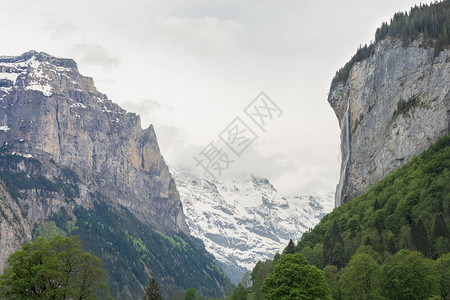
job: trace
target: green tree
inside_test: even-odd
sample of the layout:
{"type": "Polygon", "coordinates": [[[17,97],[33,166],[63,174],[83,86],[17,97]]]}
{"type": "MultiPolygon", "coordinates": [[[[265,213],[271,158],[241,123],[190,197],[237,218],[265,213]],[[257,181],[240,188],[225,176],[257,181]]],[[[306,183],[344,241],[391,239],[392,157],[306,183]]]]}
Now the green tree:
{"type": "Polygon", "coordinates": [[[153,277],[151,281],[149,284],[149,285],[146,290],[145,293],[143,300],[161,300],[162,298],[159,288],[159,286],[155,279],[153,277]]]}
{"type": "Polygon", "coordinates": [[[300,253],[301,254],[307,258],[308,262],[313,265],[320,269],[324,268],[323,248],[323,243],[319,243],[314,246],[314,248],[309,247],[305,247],[300,253]]]}
{"type": "Polygon", "coordinates": [[[324,242],[323,249],[324,263],[338,266],[339,268],[342,267],[345,262],[344,248],[342,247],[343,241],[340,232],[339,227],[336,220],[334,220],[331,230],[331,234],[326,237],[324,242]]]}
{"type": "Polygon", "coordinates": [[[291,238],[286,248],[284,249],[283,254],[294,254],[295,252],[295,246],[292,239],[291,238]]]}
{"type": "Polygon", "coordinates": [[[435,220],[433,230],[433,236],[436,240],[439,237],[447,237],[447,228],[445,222],[444,215],[442,214],[437,214],[435,218],[435,220]]]}
{"type": "Polygon", "coordinates": [[[328,265],[324,267],[323,271],[325,279],[329,288],[330,288],[332,295],[332,299],[340,299],[342,298],[338,283],[340,274],[337,267],[334,265],[328,265]]]}
{"type": "Polygon", "coordinates": [[[425,299],[439,294],[438,278],[433,265],[433,261],[424,258],[420,252],[405,250],[401,250],[396,254],[389,258],[383,266],[381,273],[381,287],[382,295],[390,299],[425,299]]]}
{"type": "Polygon", "coordinates": [[[231,300],[247,300],[248,296],[246,288],[240,283],[239,283],[237,288],[236,288],[231,296],[231,300]]]}
{"type": "Polygon", "coordinates": [[[380,267],[375,259],[368,254],[364,253],[359,254],[355,254],[351,259],[347,266],[341,271],[341,275],[339,280],[339,284],[342,288],[343,293],[346,299],[374,299],[381,298],[376,293],[376,278],[380,275],[378,275],[380,267]]]}
{"type": "Polygon", "coordinates": [[[71,238],[56,236],[49,240],[42,238],[38,238],[34,241],[23,246],[21,250],[15,252],[8,259],[8,265],[0,279],[0,287],[1,295],[10,299],[101,299],[110,297],[105,271],[101,268],[102,264],[101,260],[82,250],[78,238],[71,238]]]}
{"type": "Polygon", "coordinates": [[[449,299],[450,297],[450,253],[448,253],[443,255],[438,259],[437,259],[435,263],[437,272],[438,274],[440,289],[440,296],[444,299],[449,299]]]}
{"type": "Polygon", "coordinates": [[[300,254],[284,254],[276,263],[273,272],[268,275],[264,283],[262,291],[265,293],[265,299],[272,300],[305,299],[331,299],[331,295],[323,274],[320,270],[313,266],[309,265],[305,257],[300,254]]]}
{"type": "Polygon", "coordinates": [[[420,220],[416,223],[413,222],[411,225],[411,238],[414,245],[415,249],[421,252],[426,256],[428,256],[430,251],[430,247],[427,232],[423,222],[422,219],[418,219],[420,220]]]}
{"type": "Polygon", "coordinates": [[[186,300],[196,300],[197,296],[197,293],[195,289],[193,288],[189,288],[185,293],[183,299],[186,300]]]}

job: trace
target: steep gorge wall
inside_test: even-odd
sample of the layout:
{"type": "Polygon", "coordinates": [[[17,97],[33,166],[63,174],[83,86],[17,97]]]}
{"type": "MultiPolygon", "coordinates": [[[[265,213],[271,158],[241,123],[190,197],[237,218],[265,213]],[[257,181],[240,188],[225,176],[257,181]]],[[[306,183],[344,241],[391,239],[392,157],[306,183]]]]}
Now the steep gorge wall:
{"type": "Polygon", "coordinates": [[[205,249],[203,243],[190,235],[184,216],[180,199],[175,183],[161,154],[153,127],[142,130],[139,116],[124,110],[97,91],[91,78],[82,76],[73,60],[53,57],[47,54],[32,51],[16,57],[0,57],[0,273],[2,273],[9,255],[36,236],[50,236],[58,234],[79,236],[85,250],[101,258],[107,271],[112,294],[118,299],[141,299],[151,277],[157,280],[164,298],[171,299],[191,287],[201,291],[206,298],[221,297],[231,282],[216,265],[214,259],[205,249]]]}
{"type": "MultiPolygon", "coordinates": [[[[40,169],[41,174],[51,180],[58,176],[49,162],[68,168],[75,173],[79,180],[80,195],[74,200],[79,204],[88,206],[92,204],[92,194],[99,193],[114,205],[126,207],[141,220],[154,226],[163,232],[182,232],[189,234],[182,210],[181,203],[172,178],[160,152],[153,126],[142,131],[139,117],[133,113],[128,113],[96,90],[92,79],[79,74],[76,63],[72,60],[56,58],[46,54],[32,51],[17,57],[0,57],[0,145],[5,147],[3,153],[17,152],[21,155],[33,156],[44,165],[40,169]]],[[[28,213],[30,225],[59,211],[56,205],[47,212],[40,210],[38,214],[28,213]]],[[[29,210],[37,202],[29,199],[29,210]]]]}
{"type": "Polygon", "coordinates": [[[444,50],[435,58],[433,49],[423,47],[419,41],[415,41],[409,46],[405,48],[399,40],[388,38],[377,43],[374,55],[353,65],[347,80],[331,87],[328,97],[328,101],[334,110],[341,128],[341,149],[342,155],[341,176],[336,192],[336,206],[364,192],[392,171],[426,149],[441,136],[449,133],[450,98],[449,94],[450,82],[450,50],[444,50]],[[347,111],[348,121],[345,116],[347,111]]]}

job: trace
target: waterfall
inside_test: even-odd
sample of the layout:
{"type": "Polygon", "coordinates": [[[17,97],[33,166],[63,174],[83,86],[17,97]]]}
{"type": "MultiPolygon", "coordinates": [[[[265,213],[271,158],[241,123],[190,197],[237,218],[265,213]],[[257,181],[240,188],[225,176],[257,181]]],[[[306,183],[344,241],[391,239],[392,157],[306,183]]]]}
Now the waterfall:
{"type": "Polygon", "coordinates": [[[341,138],[341,161],[340,176],[339,181],[336,188],[335,201],[335,206],[338,207],[341,203],[342,193],[347,173],[347,167],[350,155],[350,101],[348,99],[347,108],[343,117],[342,122],[340,140],[341,138]]]}

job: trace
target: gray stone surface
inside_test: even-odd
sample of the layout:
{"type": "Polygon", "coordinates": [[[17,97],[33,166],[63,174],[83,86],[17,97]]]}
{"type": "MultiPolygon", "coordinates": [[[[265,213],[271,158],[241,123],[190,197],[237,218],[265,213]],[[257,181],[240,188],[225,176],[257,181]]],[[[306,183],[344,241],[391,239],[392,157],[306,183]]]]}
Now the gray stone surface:
{"type": "Polygon", "coordinates": [[[375,55],[354,65],[345,84],[339,84],[331,89],[328,96],[328,101],[334,110],[342,130],[346,130],[342,125],[346,108],[349,104],[349,142],[341,146],[342,151],[349,150],[348,163],[342,166],[341,175],[342,190],[338,186],[337,191],[341,190],[341,195],[336,195],[336,206],[364,192],[392,171],[409,161],[414,156],[425,150],[441,136],[448,133],[449,127],[450,101],[449,95],[450,77],[449,50],[442,51],[437,58],[433,56],[433,49],[425,48],[416,40],[407,48],[402,47],[402,42],[394,39],[386,39],[376,45],[375,55]],[[412,101],[417,98],[416,104],[398,113],[399,101],[412,101]]]}
{"type": "Polygon", "coordinates": [[[31,240],[31,233],[27,222],[23,218],[18,204],[11,196],[9,192],[6,188],[3,181],[0,180],[0,209],[1,213],[0,218],[0,273],[3,273],[6,261],[8,257],[25,243],[31,240]]]}
{"type": "MultiPolygon", "coordinates": [[[[142,221],[152,224],[163,233],[178,232],[190,233],[184,218],[180,200],[174,181],[160,152],[153,127],[142,130],[139,116],[127,112],[109,100],[107,96],[97,91],[91,78],[80,75],[74,60],[56,58],[44,53],[32,51],[17,57],[0,57],[0,146],[8,146],[8,152],[18,156],[31,156],[40,161],[39,170],[35,170],[25,161],[17,166],[15,171],[35,172],[54,182],[61,176],[62,168],[66,167],[75,172],[79,194],[72,200],[79,204],[88,207],[92,207],[94,195],[100,194],[113,206],[124,206],[142,221]]],[[[35,223],[44,220],[64,207],[70,212],[74,208],[64,195],[53,193],[42,194],[41,190],[26,190],[26,196],[19,198],[21,211],[28,219],[20,225],[13,223],[7,225],[2,216],[0,222],[2,232],[0,244],[0,262],[4,261],[11,251],[30,238],[30,230],[35,223]],[[23,230],[22,234],[13,234],[19,230],[23,230]]],[[[7,214],[17,208],[4,193],[0,193],[1,204],[7,214]]]]}

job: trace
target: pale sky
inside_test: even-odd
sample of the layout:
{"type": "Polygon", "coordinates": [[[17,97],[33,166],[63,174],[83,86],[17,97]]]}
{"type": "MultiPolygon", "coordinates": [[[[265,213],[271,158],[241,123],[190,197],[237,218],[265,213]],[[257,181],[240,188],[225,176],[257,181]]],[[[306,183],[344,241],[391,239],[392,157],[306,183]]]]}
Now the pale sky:
{"type": "Polygon", "coordinates": [[[396,11],[405,11],[418,2],[409,0],[353,1],[289,1],[277,0],[181,1],[153,0],[101,1],[0,0],[0,55],[19,55],[30,50],[42,51],[55,56],[76,59],[81,74],[94,78],[97,89],[127,110],[141,115],[143,127],[154,125],[162,153],[170,166],[183,165],[195,167],[194,157],[221,133],[236,116],[244,117],[243,110],[262,90],[284,111],[281,116],[268,123],[266,132],[256,132],[258,137],[222,175],[223,180],[245,172],[268,178],[280,192],[289,195],[334,191],[338,178],[340,153],[338,121],[327,102],[327,95],[333,75],[355,52],[359,44],[369,43],[374,37],[375,31],[382,21],[388,21],[396,11]]]}

